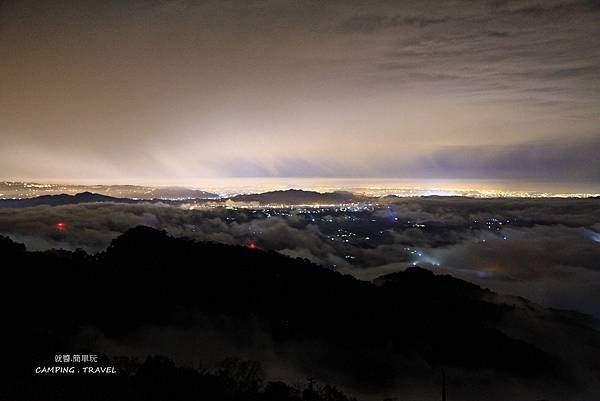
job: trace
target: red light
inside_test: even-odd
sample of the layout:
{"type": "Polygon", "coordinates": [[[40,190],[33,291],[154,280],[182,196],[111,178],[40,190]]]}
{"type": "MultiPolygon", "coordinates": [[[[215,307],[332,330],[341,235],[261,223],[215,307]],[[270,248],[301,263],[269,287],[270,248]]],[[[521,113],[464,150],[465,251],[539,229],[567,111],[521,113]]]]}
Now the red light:
{"type": "Polygon", "coordinates": [[[252,249],[256,249],[258,248],[256,244],[257,243],[252,242],[248,244],[247,243],[247,248],[252,249]]]}
{"type": "Polygon", "coordinates": [[[58,222],[55,224],[55,228],[59,231],[65,231],[67,227],[67,225],[63,222],[58,222]]]}

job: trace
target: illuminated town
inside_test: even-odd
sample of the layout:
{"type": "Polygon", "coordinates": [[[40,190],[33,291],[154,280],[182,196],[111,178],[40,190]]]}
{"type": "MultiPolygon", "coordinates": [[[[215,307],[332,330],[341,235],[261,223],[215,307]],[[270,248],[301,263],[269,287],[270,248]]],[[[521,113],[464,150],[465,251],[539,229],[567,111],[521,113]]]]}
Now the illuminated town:
{"type": "Polygon", "coordinates": [[[365,196],[377,198],[393,195],[400,197],[439,196],[462,196],[478,198],[507,198],[514,197],[518,198],[571,197],[583,198],[600,196],[600,192],[581,192],[576,189],[571,191],[528,190],[518,189],[491,189],[486,186],[482,189],[477,189],[477,183],[471,183],[465,187],[455,184],[445,184],[444,186],[432,187],[416,184],[401,184],[389,182],[385,185],[352,186],[348,187],[344,181],[334,180],[328,186],[318,182],[311,185],[310,180],[300,181],[298,186],[293,186],[275,183],[261,184],[261,180],[257,180],[251,185],[235,186],[237,182],[229,183],[225,178],[222,185],[215,185],[198,188],[182,187],[164,187],[133,185],[89,185],[67,184],[44,184],[29,182],[0,182],[0,199],[15,199],[28,198],[45,195],[66,194],[75,194],[87,191],[117,197],[125,197],[135,199],[149,199],[158,198],[176,200],[211,198],[221,198],[225,199],[235,195],[257,193],[294,188],[310,191],[325,192],[346,191],[365,196]]]}

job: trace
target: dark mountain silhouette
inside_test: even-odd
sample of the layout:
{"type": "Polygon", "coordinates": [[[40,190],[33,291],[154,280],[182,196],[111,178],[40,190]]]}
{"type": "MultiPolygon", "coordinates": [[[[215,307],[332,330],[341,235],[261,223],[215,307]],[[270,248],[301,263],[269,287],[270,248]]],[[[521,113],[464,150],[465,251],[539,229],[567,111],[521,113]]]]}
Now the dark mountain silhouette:
{"type": "Polygon", "coordinates": [[[343,191],[336,192],[322,193],[314,191],[309,191],[293,189],[288,190],[273,191],[256,194],[252,194],[238,195],[231,198],[231,200],[239,202],[258,202],[262,204],[284,204],[288,205],[303,204],[335,204],[361,202],[368,198],[343,191]]]}
{"type": "Polygon", "coordinates": [[[84,192],[74,195],[63,194],[57,195],[45,195],[33,198],[17,199],[0,199],[0,208],[19,208],[37,206],[43,205],[54,206],[73,204],[105,202],[122,203],[135,203],[136,200],[125,198],[119,198],[88,192],[84,192]]]}
{"type": "MultiPolygon", "coordinates": [[[[45,195],[32,198],[14,199],[0,199],[0,208],[20,208],[44,205],[55,206],[73,204],[107,202],[120,203],[149,203],[161,202],[175,205],[190,201],[202,203],[208,201],[222,201],[226,199],[218,199],[218,195],[202,191],[190,190],[183,193],[180,188],[162,188],[154,190],[147,195],[154,198],[135,199],[109,196],[90,192],[84,192],[73,195],[64,194],[56,195],[45,195]]],[[[376,199],[353,194],[348,192],[341,192],[323,193],[291,189],[284,191],[276,191],[254,194],[239,195],[228,199],[238,202],[257,202],[261,204],[281,204],[288,205],[311,204],[333,204],[375,201],[376,199]]]]}
{"type": "Polygon", "coordinates": [[[32,182],[20,182],[0,181],[0,192],[4,195],[5,199],[14,198],[21,198],[23,194],[31,193],[53,195],[58,195],[62,192],[68,194],[88,192],[121,198],[142,199],[148,200],[155,199],[214,199],[219,198],[218,194],[196,189],[178,186],[160,187],[154,187],[134,185],[104,185],[100,184],[92,185],[60,184],[43,184],[32,182]]]}
{"type": "MultiPolygon", "coordinates": [[[[122,372],[110,384],[130,392],[130,399],[160,399],[162,392],[174,387],[217,399],[290,399],[343,400],[345,396],[329,386],[330,399],[308,388],[301,394],[281,382],[263,388],[260,382],[226,378],[235,372],[242,377],[257,377],[261,365],[240,367],[238,361],[219,371],[178,368],[167,358],[134,363],[133,373],[124,378],[130,355],[114,355],[114,350],[131,348],[133,339],[145,335],[157,340],[166,357],[174,359],[183,348],[193,355],[205,347],[216,353],[211,342],[196,341],[186,344],[186,337],[202,338],[204,331],[217,332],[239,355],[221,355],[222,359],[242,357],[258,338],[267,339],[269,357],[260,362],[269,370],[274,359],[291,367],[301,377],[312,376],[360,394],[393,394],[406,383],[428,387],[438,382],[442,371],[448,372],[448,387],[466,392],[462,399],[475,399],[493,386],[500,388],[507,383],[543,388],[586,389],[587,383],[581,383],[573,363],[554,350],[558,333],[544,332],[551,347],[542,347],[527,338],[536,338],[534,324],[524,316],[539,315],[540,321],[551,321],[557,332],[571,332],[573,349],[580,339],[599,356],[600,344],[598,333],[584,325],[575,315],[547,310],[528,303],[505,300],[492,292],[469,283],[415,267],[377,279],[374,283],[363,282],[305,261],[255,249],[171,238],[165,232],[138,226],[115,239],[106,251],[96,255],[63,251],[32,252],[4,237],[0,241],[3,264],[3,343],[5,347],[1,376],[21,384],[10,391],[25,391],[30,380],[42,381],[47,392],[63,394],[69,378],[58,379],[30,377],[36,365],[54,365],[53,354],[93,352],[101,353],[122,372]],[[182,334],[174,339],[167,336],[174,331],[182,334]]],[[[599,371],[598,357],[588,351],[590,359],[576,361],[596,376],[599,371]]],[[[96,378],[90,385],[88,377],[81,389],[100,383],[106,391],[106,382],[96,378]]]]}
{"type": "Polygon", "coordinates": [[[15,199],[0,199],[0,208],[21,208],[45,205],[48,206],[56,206],[89,203],[100,203],[104,202],[134,204],[135,203],[165,203],[173,205],[177,205],[190,200],[202,202],[212,198],[208,195],[214,195],[200,191],[189,190],[192,191],[184,194],[191,195],[200,195],[204,194],[205,198],[197,198],[191,199],[187,196],[183,196],[180,191],[170,193],[168,189],[162,189],[155,193],[156,197],[151,199],[136,199],[115,197],[89,192],[84,192],[73,195],[64,194],[56,195],[45,195],[33,198],[15,199]],[[170,195],[178,195],[182,199],[169,199],[170,195]]]}

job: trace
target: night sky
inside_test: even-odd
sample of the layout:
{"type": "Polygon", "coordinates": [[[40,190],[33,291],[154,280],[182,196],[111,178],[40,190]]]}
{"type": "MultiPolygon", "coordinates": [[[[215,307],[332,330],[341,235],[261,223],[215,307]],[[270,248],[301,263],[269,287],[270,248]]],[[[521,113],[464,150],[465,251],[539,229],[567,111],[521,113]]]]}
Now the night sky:
{"type": "Polygon", "coordinates": [[[199,177],[359,177],[548,179],[600,183],[600,3],[596,1],[392,1],[135,1],[4,1],[0,3],[0,179],[27,180],[170,181],[185,184],[199,177]]]}

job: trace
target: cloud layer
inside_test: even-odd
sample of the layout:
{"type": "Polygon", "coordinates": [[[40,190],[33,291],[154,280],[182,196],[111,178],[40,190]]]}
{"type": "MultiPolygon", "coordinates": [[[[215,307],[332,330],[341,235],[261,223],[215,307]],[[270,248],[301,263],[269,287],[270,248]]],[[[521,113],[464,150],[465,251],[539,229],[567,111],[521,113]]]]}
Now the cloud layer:
{"type": "Polygon", "coordinates": [[[99,204],[0,210],[0,234],[7,235],[34,250],[57,248],[71,249],[82,248],[91,252],[101,251],[118,235],[136,225],[145,225],[167,230],[171,235],[232,244],[246,244],[254,242],[264,249],[275,250],[294,257],[301,257],[358,277],[370,280],[382,274],[400,270],[414,263],[442,272],[446,272],[503,293],[523,296],[546,305],[577,310],[600,316],[600,210],[597,199],[500,199],[417,198],[401,200],[390,206],[376,208],[372,211],[346,212],[327,210],[309,212],[211,209],[202,211],[148,204],[129,205],[99,204]],[[56,222],[65,222],[67,230],[57,229],[56,222]]]}
{"type": "Polygon", "coordinates": [[[186,185],[198,177],[231,176],[342,176],[554,178],[598,183],[598,126],[600,54],[600,7],[593,0],[493,1],[479,3],[463,0],[446,3],[435,1],[338,1],[324,2],[260,1],[210,1],[166,0],[129,2],[64,1],[59,5],[30,1],[3,1],[0,7],[0,85],[5,89],[0,96],[0,169],[7,179],[74,180],[148,182],[158,179],[186,185]],[[585,150],[580,161],[573,151],[585,150]]]}

